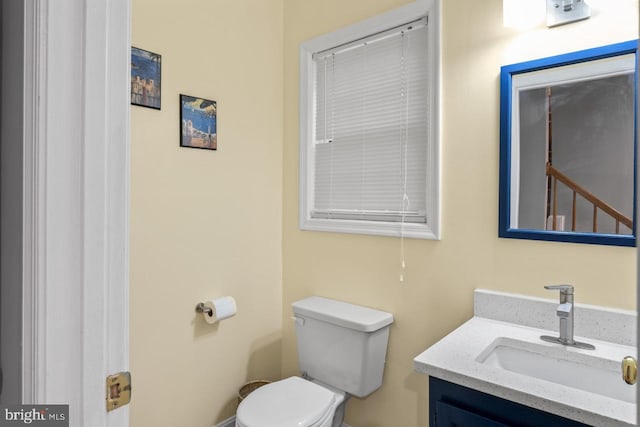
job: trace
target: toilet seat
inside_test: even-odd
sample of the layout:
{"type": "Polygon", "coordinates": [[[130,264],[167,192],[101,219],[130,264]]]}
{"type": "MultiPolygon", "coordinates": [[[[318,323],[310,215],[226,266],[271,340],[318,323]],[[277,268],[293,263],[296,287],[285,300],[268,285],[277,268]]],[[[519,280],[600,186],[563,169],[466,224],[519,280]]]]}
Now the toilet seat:
{"type": "Polygon", "coordinates": [[[239,405],[236,418],[236,426],[241,427],[319,427],[330,426],[339,396],[326,388],[296,376],[266,385],[255,390],[239,405]]]}

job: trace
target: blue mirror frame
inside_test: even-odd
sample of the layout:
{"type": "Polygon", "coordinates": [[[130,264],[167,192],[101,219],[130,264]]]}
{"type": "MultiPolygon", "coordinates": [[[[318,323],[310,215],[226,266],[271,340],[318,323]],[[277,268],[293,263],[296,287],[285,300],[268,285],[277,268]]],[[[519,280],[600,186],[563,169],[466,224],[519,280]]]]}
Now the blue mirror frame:
{"type": "Polygon", "coordinates": [[[638,78],[637,62],[638,40],[634,40],[605,46],[501,67],[500,84],[500,153],[499,200],[499,237],[551,241],[624,246],[636,246],[636,235],[637,165],[637,92],[638,78]],[[633,211],[633,221],[632,234],[625,235],[583,232],[540,230],[511,227],[511,221],[512,167],[511,163],[513,146],[512,147],[513,79],[515,75],[614,57],[633,53],[635,60],[634,101],[634,124],[633,211]]]}

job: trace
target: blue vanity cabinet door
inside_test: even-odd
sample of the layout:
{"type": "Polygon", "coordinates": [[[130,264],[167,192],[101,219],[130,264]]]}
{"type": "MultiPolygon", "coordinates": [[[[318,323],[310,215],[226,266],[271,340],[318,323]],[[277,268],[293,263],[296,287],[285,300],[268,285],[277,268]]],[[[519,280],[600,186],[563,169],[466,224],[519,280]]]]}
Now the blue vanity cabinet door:
{"type": "Polygon", "coordinates": [[[508,427],[507,425],[493,420],[478,414],[450,404],[441,400],[436,402],[436,411],[437,415],[435,423],[437,427],[508,427]]]}
{"type": "Polygon", "coordinates": [[[588,425],[536,409],[475,390],[433,377],[429,377],[429,427],[583,427],[588,425]]]}

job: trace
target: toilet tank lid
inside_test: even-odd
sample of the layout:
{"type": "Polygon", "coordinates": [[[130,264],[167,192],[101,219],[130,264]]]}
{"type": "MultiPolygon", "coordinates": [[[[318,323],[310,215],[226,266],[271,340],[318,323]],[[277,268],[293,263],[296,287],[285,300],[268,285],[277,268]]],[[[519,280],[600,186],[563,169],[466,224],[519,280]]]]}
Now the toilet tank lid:
{"type": "Polygon", "coordinates": [[[312,318],[348,328],[364,332],[373,332],[378,330],[393,323],[393,314],[379,310],[322,297],[312,296],[296,302],[292,304],[294,314],[312,318]]]}

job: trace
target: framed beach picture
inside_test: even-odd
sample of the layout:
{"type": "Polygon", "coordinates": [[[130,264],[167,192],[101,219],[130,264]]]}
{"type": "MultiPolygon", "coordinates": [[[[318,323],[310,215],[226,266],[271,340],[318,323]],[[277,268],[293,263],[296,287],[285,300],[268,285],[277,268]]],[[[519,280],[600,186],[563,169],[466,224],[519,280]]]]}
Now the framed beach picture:
{"type": "Polygon", "coordinates": [[[180,108],[181,130],[180,146],[186,147],[217,150],[217,105],[216,101],[180,94],[180,108]]]}
{"type": "Polygon", "coordinates": [[[141,106],[157,109],[161,109],[161,55],[133,47],[131,49],[131,104],[141,106]]]}

